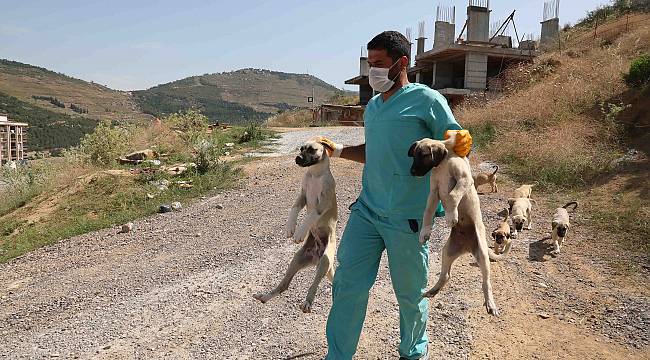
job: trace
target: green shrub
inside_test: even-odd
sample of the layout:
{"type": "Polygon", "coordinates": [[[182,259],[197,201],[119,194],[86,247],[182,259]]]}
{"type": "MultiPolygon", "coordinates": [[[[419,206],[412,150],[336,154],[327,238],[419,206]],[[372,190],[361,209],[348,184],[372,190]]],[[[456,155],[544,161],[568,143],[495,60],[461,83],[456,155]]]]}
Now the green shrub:
{"type": "Polygon", "coordinates": [[[244,143],[260,141],[266,139],[267,136],[263,129],[261,125],[256,123],[251,123],[245,127],[243,132],[238,141],[240,143],[244,143]]]}
{"type": "Polygon", "coordinates": [[[637,87],[642,87],[646,85],[650,84],[650,54],[644,54],[636,58],[632,63],[631,62],[629,73],[624,76],[625,80],[630,86],[637,87]]]}
{"type": "Polygon", "coordinates": [[[196,153],[195,160],[197,172],[200,174],[205,174],[219,166],[219,157],[222,153],[222,149],[216,137],[212,137],[199,139],[194,146],[194,149],[196,153]]]}
{"type": "Polygon", "coordinates": [[[170,127],[178,131],[180,131],[182,140],[189,144],[193,144],[207,132],[209,124],[209,119],[196,109],[191,109],[186,111],[180,111],[167,117],[164,121],[168,123],[170,127]]]}
{"type": "Polygon", "coordinates": [[[470,125],[466,128],[470,133],[472,137],[473,143],[473,147],[480,149],[485,147],[490,144],[493,140],[496,134],[496,129],[492,123],[487,122],[474,125],[470,125]]]}
{"type": "Polygon", "coordinates": [[[26,166],[18,166],[15,170],[5,167],[0,167],[0,200],[0,216],[8,213],[24,205],[32,198],[40,194],[47,185],[49,181],[48,180],[51,174],[50,168],[44,165],[37,166],[35,165],[28,165],[26,166]]]}
{"type": "Polygon", "coordinates": [[[98,125],[92,133],[85,135],[81,142],[78,150],[85,160],[96,165],[109,165],[115,163],[116,159],[127,151],[130,141],[130,136],[128,130],[123,128],[112,127],[110,121],[105,120],[98,125]]]}

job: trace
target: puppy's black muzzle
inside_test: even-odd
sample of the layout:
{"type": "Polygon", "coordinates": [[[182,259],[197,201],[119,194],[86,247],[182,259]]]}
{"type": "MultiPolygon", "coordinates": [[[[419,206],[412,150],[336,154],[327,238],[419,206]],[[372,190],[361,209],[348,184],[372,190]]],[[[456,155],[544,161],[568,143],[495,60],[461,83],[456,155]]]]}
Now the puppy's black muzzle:
{"type": "Polygon", "coordinates": [[[501,235],[499,235],[495,237],[495,242],[498,244],[503,244],[505,240],[505,237],[501,235]]]}
{"type": "Polygon", "coordinates": [[[515,227],[517,231],[521,231],[523,228],[523,223],[517,223],[516,222],[515,227]]]}
{"type": "Polygon", "coordinates": [[[557,230],[557,235],[560,237],[565,237],[567,233],[567,229],[565,228],[559,227],[557,230]]]}
{"type": "Polygon", "coordinates": [[[313,161],[313,159],[306,159],[300,155],[295,158],[295,160],[296,164],[302,167],[308,167],[317,163],[317,161],[313,161]]]}

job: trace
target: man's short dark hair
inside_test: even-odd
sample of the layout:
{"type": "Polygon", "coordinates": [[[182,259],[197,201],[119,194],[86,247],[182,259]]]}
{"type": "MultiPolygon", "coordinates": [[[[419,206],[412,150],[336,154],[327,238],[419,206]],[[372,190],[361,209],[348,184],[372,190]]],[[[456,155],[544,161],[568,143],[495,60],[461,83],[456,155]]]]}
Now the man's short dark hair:
{"type": "Polygon", "coordinates": [[[395,31],[384,31],[373,38],[367,45],[367,50],[386,50],[387,54],[391,57],[394,62],[402,56],[407,56],[410,60],[410,44],[407,38],[399,32],[395,31]]]}

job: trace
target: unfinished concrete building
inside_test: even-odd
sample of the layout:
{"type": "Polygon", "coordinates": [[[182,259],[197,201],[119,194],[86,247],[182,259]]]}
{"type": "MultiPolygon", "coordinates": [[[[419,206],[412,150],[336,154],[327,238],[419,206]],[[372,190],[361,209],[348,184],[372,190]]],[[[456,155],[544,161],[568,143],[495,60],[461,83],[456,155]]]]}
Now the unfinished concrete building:
{"type": "Polygon", "coordinates": [[[7,163],[16,162],[24,160],[24,152],[25,148],[24,144],[25,140],[24,136],[28,123],[10,122],[7,116],[0,115],[0,165],[7,163]]]}
{"type": "MultiPolygon", "coordinates": [[[[468,0],[467,16],[459,36],[456,35],[456,8],[438,6],[434,28],[433,47],[427,51],[424,22],[419,23],[419,34],[416,45],[415,64],[408,69],[409,81],[425,84],[438,91],[446,97],[452,106],[461,102],[471,94],[501,90],[501,74],[509,67],[518,63],[531,60],[537,55],[536,42],[531,39],[524,40],[524,36],[519,37],[514,19],[515,10],[502,22],[490,22],[489,0],[468,0]],[[515,32],[516,47],[513,46],[513,38],[506,33],[511,27],[515,32]]],[[[545,4],[544,17],[542,24],[542,39],[547,42],[556,41],[558,19],[558,0],[552,0],[545,4]]],[[[360,57],[360,74],[344,83],[359,85],[360,104],[365,105],[373,94],[368,82],[368,67],[366,57],[360,57]]]]}

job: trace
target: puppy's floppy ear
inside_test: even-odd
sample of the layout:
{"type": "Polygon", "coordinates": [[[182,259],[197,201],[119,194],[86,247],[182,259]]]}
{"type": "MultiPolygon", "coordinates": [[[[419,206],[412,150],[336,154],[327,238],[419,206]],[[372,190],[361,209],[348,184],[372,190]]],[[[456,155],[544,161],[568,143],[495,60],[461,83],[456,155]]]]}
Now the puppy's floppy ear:
{"type": "Polygon", "coordinates": [[[318,142],[322,145],[328,150],[330,151],[334,151],[335,150],[329,143],[325,142],[324,142],[320,141],[322,142],[318,142]]]}
{"type": "Polygon", "coordinates": [[[415,147],[416,149],[417,143],[418,142],[414,142],[410,147],[408,151],[408,157],[414,157],[415,147]]]}
{"type": "Polygon", "coordinates": [[[493,231],[491,235],[495,240],[496,238],[496,231],[493,231]]]}
{"type": "Polygon", "coordinates": [[[432,146],[431,151],[432,159],[433,163],[433,167],[436,167],[444,160],[448,153],[448,150],[444,147],[437,147],[433,148],[432,146]]]}
{"type": "Polygon", "coordinates": [[[514,204],[516,199],[514,198],[510,198],[509,197],[508,202],[510,208],[509,212],[510,212],[514,204]]]}

